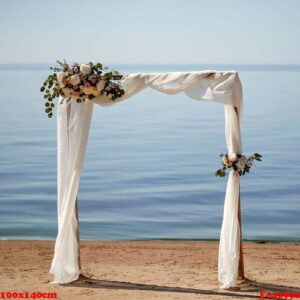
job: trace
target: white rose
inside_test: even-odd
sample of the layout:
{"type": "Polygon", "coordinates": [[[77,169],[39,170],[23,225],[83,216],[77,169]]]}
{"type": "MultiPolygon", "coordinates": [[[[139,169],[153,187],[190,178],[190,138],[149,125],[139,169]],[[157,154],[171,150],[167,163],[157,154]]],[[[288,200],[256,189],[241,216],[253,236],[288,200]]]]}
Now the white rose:
{"type": "Polygon", "coordinates": [[[98,91],[102,91],[105,85],[105,81],[103,80],[99,80],[96,86],[98,91]]]}
{"type": "Polygon", "coordinates": [[[245,167],[247,163],[247,159],[244,155],[239,159],[241,163],[244,167],[245,167]]]}
{"type": "Polygon", "coordinates": [[[58,72],[57,74],[57,78],[59,86],[62,88],[65,86],[63,82],[63,80],[65,77],[65,76],[64,72],[58,72]]]}
{"type": "Polygon", "coordinates": [[[242,156],[242,158],[241,156],[236,164],[237,168],[240,170],[246,169],[245,168],[247,163],[247,160],[245,156],[242,156]]]}
{"type": "Polygon", "coordinates": [[[73,75],[72,75],[70,80],[72,85],[75,86],[79,84],[80,82],[80,76],[77,74],[73,75]]]}
{"type": "Polygon", "coordinates": [[[239,161],[234,165],[237,167],[238,171],[242,171],[244,169],[241,163],[239,161]]]}
{"type": "Polygon", "coordinates": [[[228,153],[228,158],[233,162],[235,162],[237,159],[237,155],[234,153],[230,153],[229,155],[228,153]]]}
{"type": "Polygon", "coordinates": [[[80,67],[80,72],[85,75],[87,75],[91,73],[91,69],[90,65],[86,64],[82,64],[80,67]]]}
{"type": "Polygon", "coordinates": [[[63,94],[67,97],[71,95],[72,91],[70,88],[62,88],[62,90],[63,94]]]}
{"type": "Polygon", "coordinates": [[[244,162],[248,161],[247,160],[246,156],[242,155],[239,160],[244,162]]]}

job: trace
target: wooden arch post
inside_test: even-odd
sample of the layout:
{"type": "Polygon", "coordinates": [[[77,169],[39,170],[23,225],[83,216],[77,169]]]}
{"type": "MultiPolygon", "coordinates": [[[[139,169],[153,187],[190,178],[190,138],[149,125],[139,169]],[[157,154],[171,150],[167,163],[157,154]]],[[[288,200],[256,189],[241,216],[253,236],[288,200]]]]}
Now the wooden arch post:
{"type": "MultiPolygon", "coordinates": [[[[245,279],[244,271],[244,267],[243,248],[243,242],[242,229],[241,210],[240,189],[239,188],[238,208],[238,218],[240,233],[240,248],[239,259],[238,274],[239,278],[244,279],[245,279]]],[[[237,115],[239,121],[239,119],[238,111],[237,107],[234,107],[235,110],[237,115]]]]}
{"type": "Polygon", "coordinates": [[[240,189],[239,191],[238,208],[238,219],[240,231],[240,250],[239,261],[238,274],[239,278],[243,279],[245,278],[244,273],[244,267],[243,250],[243,245],[242,230],[241,213],[241,208],[240,193],[240,189]]]}

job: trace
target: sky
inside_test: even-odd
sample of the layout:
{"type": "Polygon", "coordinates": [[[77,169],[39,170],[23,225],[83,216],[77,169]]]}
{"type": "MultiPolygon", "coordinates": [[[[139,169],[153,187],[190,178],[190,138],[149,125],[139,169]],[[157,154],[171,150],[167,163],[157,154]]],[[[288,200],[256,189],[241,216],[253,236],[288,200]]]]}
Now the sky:
{"type": "Polygon", "coordinates": [[[300,64],[300,0],[216,0],[212,1],[192,0],[38,0],[0,0],[0,63],[51,63],[63,58],[71,62],[99,61],[108,64],[141,64],[145,63],[152,64],[194,64],[300,64]]]}

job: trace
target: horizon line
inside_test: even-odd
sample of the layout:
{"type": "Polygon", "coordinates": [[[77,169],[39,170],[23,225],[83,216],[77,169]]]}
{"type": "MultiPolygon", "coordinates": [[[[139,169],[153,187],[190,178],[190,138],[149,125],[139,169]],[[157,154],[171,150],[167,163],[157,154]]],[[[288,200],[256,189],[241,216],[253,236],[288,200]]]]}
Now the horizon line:
{"type": "MultiPolygon", "coordinates": [[[[107,64],[128,65],[222,65],[227,66],[231,65],[242,66],[300,66],[300,63],[203,63],[199,62],[191,63],[193,62],[187,63],[189,62],[185,63],[184,62],[180,63],[175,63],[170,62],[166,63],[158,62],[153,63],[141,62],[125,62],[127,63],[121,62],[111,62],[107,64]]],[[[53,65],[53,61],[52,63],[48,62],[0,62],[0,65],[49,65],[53,65]]]]}

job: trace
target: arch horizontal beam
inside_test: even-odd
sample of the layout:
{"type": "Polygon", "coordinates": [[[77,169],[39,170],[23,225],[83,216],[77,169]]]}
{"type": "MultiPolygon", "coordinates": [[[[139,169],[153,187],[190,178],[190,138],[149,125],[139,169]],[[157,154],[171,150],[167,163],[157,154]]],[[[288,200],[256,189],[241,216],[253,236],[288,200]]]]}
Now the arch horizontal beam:
{"type": "Polygon", "coordinates": [[[123,78],[120,82],[125,91],[125,95],[113,101],[107,97],[99,96],[93,99],[94,103],[104,106],[110,106],[125,100],[131,97],[146,88],[151,88],[167,94],[172,95],[183,92],[188,96],[196,100],[202,100],[220,103],[235,106],[238,110],[241,117],[242,109],[242,89],[240,80],[237,72],[233,71],[223,71],[208,70],[204,71],[184,72],[154,73],[136,73],[125,76],[123,78]]]}

